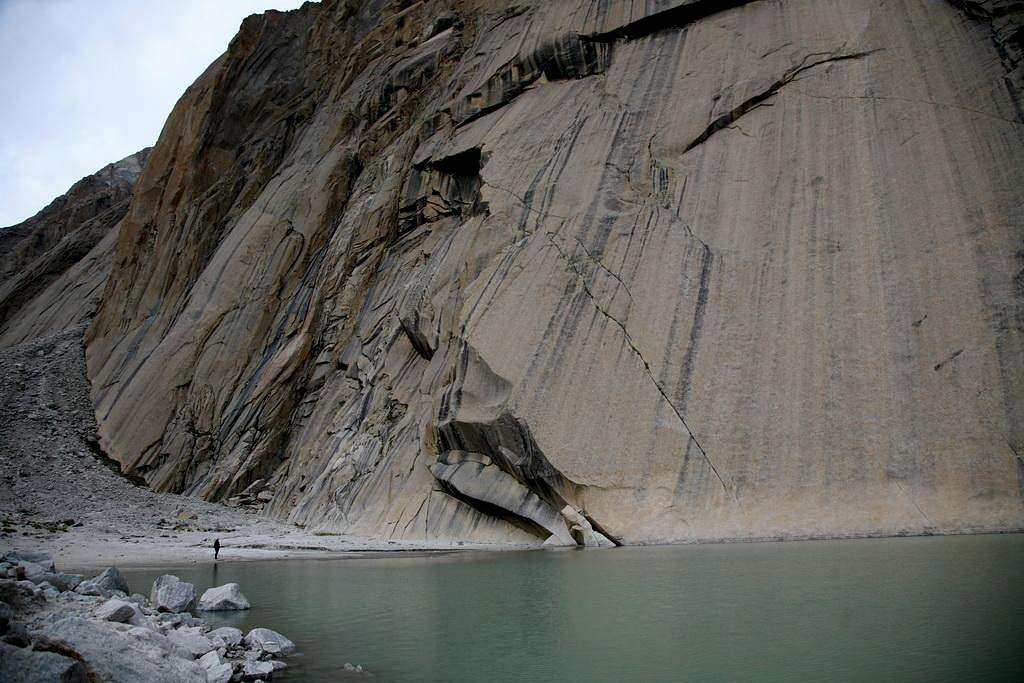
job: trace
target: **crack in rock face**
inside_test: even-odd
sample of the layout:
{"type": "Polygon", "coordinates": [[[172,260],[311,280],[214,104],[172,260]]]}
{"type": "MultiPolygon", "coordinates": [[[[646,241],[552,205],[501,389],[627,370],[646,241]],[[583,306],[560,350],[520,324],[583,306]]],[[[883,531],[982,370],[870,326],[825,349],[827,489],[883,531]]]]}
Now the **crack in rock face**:
{"type": "Polygon", "coordinates": [[[793,81],[802,73],[820,65],[850,60],[861,59],[870,55],[872,51],[861,52],[828,56],[824,58],[815,60],[813,55],[806,56],[799,65],[790,69],[780,78],[763,91],[747,99],[728,112],[714,119],[703,132],[687,145],[685,151],[690,151],[707,140],[715,133],[732,125],[743,116],[760,106],[766,106],[766,102],[775,95],[785,86],[793,81]]]}

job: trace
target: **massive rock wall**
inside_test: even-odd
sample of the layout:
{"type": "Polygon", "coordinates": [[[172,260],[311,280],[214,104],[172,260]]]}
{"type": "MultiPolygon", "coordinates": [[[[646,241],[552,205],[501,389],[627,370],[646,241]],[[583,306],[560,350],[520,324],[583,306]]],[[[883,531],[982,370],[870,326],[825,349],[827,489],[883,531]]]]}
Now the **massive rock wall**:
{"type": "Polygon", "coordinates": [[[36,337],[57,332],[89,320],[97,308],[110,262],[109,256],[116,239],[116,227],[129,208],[135,182],[147,160],[149,152],[147,148],[116,162],[81,180],[33,217],[19,224],[0,229],[0,346],[9,346],[36,337]]]}
{"type": "Polygon", "coordinates": [[[101,309],[88,335],[88,362],[104,448],[158,488],[226,500],[259,478],[270,481],[270,514],[318,528],[407,539],[544,540],[564,513],[576,531],[628,542],[1023,527],[1024,470],[1024,121],[1007,51],[993,23],[1012,15],[943,0],[731,0],[564,0],[557,2],[377,2],[328,2],[249,18],[227,51],[184,95],[167,122],[121,227],[101,309]]]}

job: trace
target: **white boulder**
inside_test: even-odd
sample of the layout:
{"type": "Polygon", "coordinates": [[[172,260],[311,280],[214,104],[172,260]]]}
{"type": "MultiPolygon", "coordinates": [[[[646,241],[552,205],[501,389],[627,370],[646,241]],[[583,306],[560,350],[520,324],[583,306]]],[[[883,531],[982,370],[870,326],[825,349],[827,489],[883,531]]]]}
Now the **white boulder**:
{"type": "Polygon", "coordinates": [[[176,575],[162,575],[155,580],[151,590],[150,601],[154,609],[163,612],[180,613],[189,611],[195,607],[196,599],[196,590],[193,584],[181,581],[176,575]]]}
{"type": "Polygon", "coordinates": [[[241,591],[238,583],[229,583],[221,586],[209,588],[203,594],[199,602],[199,611],[221,611],[244,610],[250,609],[250,603],[241,591]]]}
{"type": "Polygon", "coordinates": [[[171,642],[187,651],[194,658],[198,658],[216,649],[216,644],[203,635],[199,628],[194,628],[184,627],[168,633],[167,637],[171,642]]]}
{"type": "Polygon", "coordinates": [[[246,635],[245,640],[246,645],[250,648],[274,655],[285,655],[293,653],[296,649],[295,644],[284,636],[270,629],[264,628],[254,628],[246,635]]]}
{"type": "Polygon", "coordinates": [[[233,627],[221,627],[210,631],[207,635],[212,639],[220,639],[227,646],[232,647],[237,646],[242,643],[244,637],[242,631],[233,627]]]}
{"type": "Polygon", "coordinates": [[[133,637],[135,629],[130,632],[119,632],[120,625],[83,619],[78,617],[67,617],[45,625],[32,634],[37,647],[71,656],[81,662],[90,673],[90,678],[115,683],[136,683],[141,680],[150,683],[206,683],[206,672],[191,660],[176,656],[174,650],[161,647],[152,635],[143,639],[133,637]]]}
{"type": "Polygon", "coordinates": [[[97,618],[107,621],[122,623],[129,623],[135,625],[140,625],[145,622],[144,617],[138,606],[130,602],[116,598],[111,598],[97,608],[95,614],[97,618]]]}
{"type": "Polygon", "coordinates": [[[90,595],[104,597],[111,597],[115,591],[120,591],[127,595],[130,591],[127,582],[116,567],[109,567],[93,578],[81,581],[75,588],[75,592],[85,595],[90,595]]]}

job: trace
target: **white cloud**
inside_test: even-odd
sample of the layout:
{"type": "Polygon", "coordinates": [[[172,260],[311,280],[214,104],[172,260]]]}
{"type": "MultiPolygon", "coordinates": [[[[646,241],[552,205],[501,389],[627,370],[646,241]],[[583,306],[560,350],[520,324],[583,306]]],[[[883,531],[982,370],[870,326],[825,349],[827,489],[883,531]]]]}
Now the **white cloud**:
{"type": "Polygon", "coordinates": [[[82,177],[155,142],[170,110],[183,92],[227,46],[244,16],[269,9],[294,9],[302,0],[0,0],[0,149],[0,226],[15,224],[36,212],[82,177]]]}

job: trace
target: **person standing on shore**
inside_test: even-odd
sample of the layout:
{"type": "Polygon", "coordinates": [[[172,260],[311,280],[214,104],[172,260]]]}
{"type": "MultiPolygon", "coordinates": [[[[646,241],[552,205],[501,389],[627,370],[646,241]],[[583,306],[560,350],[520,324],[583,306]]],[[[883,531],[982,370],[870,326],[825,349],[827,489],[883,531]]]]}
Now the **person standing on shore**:
{"type": "Polygon", "coordinates": [[[220,547],[220,543],[219,539],[215,539],[213,546],[214,551],[215,555],[215,561],[218,559],[220,547]]]}

